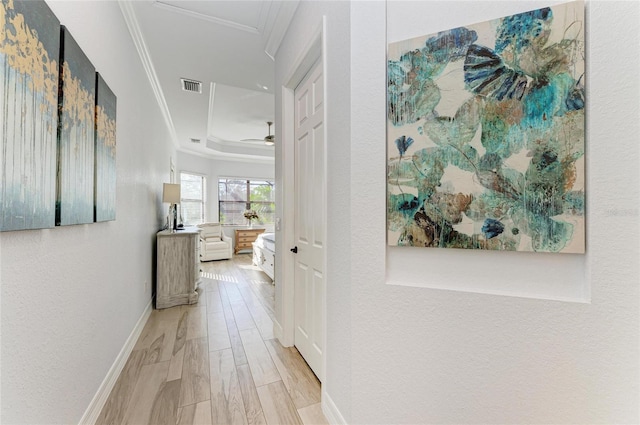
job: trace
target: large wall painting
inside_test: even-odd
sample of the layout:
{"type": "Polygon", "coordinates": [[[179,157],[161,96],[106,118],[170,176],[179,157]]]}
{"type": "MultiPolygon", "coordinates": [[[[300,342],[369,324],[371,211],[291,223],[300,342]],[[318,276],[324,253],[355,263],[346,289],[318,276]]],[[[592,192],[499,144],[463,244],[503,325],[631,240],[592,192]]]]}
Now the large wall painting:
{"type": "Polygon", "coordinates": [[[115,220],[116,216],[116,105],[117,99],[100,74],[96,73],[96,115],[95,146],[96,151],[95,172],[95,222],[115,220]]]}
{"type": "Polygon", "coordinates": [[[55,182],[56,168],[56,134],[58,122],[58,94],[60,23],[44,1],[1,0],[0,7],[0,132],[2,139],[0,154],[0,231],[46,228],[54,227],[56,190],[55,182]]]}
{"type": "Polygon", "coordinates": [[[90,223],[94,222],[94,155],[95,107],[95,69],[66,28],[62,26],[61,37],[61,74],[60,78],[61,92],[59,103],[58,153],[56,219],[56,225],[64,225],[90,223]]]}
{"type": "Polygon", "coordinates": [[[425,247],[572,253],[583,253],[585,249],[585,213],[584,142],[585,137],[584,4],[580,1],[544,8],[390,44],[388,48],[387,135],[387,238],[390,245],[425,247]]]}

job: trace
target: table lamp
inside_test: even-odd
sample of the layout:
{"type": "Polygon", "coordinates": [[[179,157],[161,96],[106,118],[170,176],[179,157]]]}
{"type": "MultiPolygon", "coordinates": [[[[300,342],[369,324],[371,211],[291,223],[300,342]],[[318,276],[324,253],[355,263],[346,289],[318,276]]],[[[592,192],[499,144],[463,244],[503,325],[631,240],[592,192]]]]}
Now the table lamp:
{"type": "Polygon", "coordinates": [[[163,203],[170,203],[169,212],[169,229],[171,232],[175,232],[177,228],[177,208],[176,204],[180,203],[181,189],[180,184],[163,183],[163,203]]]}

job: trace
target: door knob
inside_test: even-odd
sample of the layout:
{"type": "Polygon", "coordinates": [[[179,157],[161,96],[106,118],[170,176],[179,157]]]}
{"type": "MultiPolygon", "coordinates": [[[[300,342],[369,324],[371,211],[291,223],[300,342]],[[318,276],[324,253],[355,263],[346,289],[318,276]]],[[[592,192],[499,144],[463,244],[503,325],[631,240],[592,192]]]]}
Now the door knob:
{"type": "Polygon", "coordinates": [[[295,255],[298,251],[298,247],[296,245],[295,247],[290,249],[290,251],[294,253],[295,255]]]}

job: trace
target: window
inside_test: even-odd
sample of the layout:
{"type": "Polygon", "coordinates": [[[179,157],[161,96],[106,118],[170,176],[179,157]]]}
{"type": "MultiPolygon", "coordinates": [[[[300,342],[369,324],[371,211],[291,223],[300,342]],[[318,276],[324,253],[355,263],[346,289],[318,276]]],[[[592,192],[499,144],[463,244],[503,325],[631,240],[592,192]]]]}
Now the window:
{"type": "Polygon", "coordinates": [[[219,184],[219,222],[228,225],[246,225],[248,220],[244,218],[243,212],[248,209],[253,209],[260,217],[256,220],[258,224],[268,224],[273,223],[275,211],[274,195],[274,182],[267,180],[255,180],[240,178],[220,178],[218,182],[219,184]]]}
{"type": "Polygon", "coordinates": [[[205,204],[205,198],[206,178],[200,175],[183,172],[180,173],[181,187],[181,202],[180,207],[182,222],[187,225],[193,225],[203,223],[205,214],[204,208],[205,204]]]}

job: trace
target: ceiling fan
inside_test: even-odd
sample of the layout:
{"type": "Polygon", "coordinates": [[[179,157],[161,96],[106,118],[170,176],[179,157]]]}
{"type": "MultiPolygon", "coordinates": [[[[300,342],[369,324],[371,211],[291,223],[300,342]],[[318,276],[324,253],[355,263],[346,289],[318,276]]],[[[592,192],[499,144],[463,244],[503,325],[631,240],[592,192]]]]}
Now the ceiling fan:
{"type": "Polygon", "coordinates": [[[272,146],[275,144],[274,137],[275,136],[271,134],[271,125],[274,123],[270,121],[267,121],[268,129],[268,135],[266,136],[262,139],[243,139],[240,141],[247,142],[264,142],[265,145],[272,146]]]}

